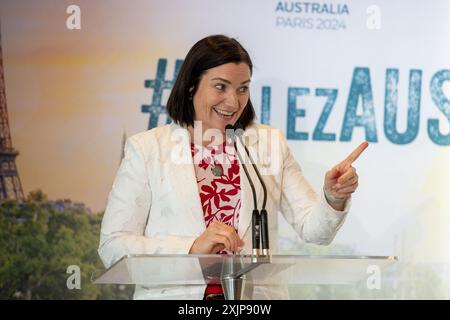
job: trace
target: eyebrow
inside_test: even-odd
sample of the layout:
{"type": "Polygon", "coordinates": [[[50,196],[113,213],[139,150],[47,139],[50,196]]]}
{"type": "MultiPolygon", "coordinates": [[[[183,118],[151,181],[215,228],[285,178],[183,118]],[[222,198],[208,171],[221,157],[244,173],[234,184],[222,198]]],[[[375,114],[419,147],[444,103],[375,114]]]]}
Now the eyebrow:
{"type": "MultiPolygon", "coordinates": [[[[224,82],[228,84],[230,84],[232,83],[228,80],[218,77],[214,78],[210,80],[219,80],[224,82]]],[[[241,83],[241,85],[244,84],[251,82],[250,81],[250,79],[247,80],[241,83]]]]}

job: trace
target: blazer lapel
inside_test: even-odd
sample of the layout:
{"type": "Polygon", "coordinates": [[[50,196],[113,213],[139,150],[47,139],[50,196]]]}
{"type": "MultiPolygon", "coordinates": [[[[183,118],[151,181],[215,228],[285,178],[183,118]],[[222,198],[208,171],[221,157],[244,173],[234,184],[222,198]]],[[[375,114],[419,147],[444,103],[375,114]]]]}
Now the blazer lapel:
{"type": "Polygon", "coordinates": [[[189,132],[184,128],[176,124],[172,123],[171,128],[171,142],[169,143],[171,152],[170,167],[171,181],[173,182],[174,194],[176,194],[178,201],[180,201],[180,207],[185,211],[180,214],[191,214],[192,228],[194,235],[199,235],[206,229],[197,183],[191,152],[190,139],[189,132]]]}

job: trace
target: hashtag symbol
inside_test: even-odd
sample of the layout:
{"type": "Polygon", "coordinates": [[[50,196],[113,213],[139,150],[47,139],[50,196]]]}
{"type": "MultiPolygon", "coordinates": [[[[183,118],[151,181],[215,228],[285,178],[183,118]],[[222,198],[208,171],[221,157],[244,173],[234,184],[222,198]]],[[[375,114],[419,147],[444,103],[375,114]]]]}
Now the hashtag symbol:
{"type": "MultiPolygon", "coordinates": [[[[170,90],[173,86],[176,78],[179,72],[183,60],[176,60],[175,65],[174,71],[173,80],[165,80],[165,76],[167,63],[167,59],[160,59],[158,60],[156,76],[154,80],[145,80],[144,84],[145,88],[149,88],[153,89],[152,101],[150,105],[142,105],[141,112],[150,114],[148,129],[151,129],[157,127],[159,118],[161,114],[166,114],[166,110],[165,106],[161,105],[161,101],[164,89],[170,90]]],[[[166,124],[170,123],[171,119],[167,116],[166,124]]]]}

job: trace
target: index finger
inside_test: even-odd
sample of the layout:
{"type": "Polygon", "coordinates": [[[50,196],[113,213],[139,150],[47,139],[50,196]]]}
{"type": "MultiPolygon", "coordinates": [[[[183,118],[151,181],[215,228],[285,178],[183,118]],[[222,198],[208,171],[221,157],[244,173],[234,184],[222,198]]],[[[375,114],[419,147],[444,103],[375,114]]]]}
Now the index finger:
{"type": "Polygon", "coordinates": [[[368,146],[368,142],[367,141],[363,141],[354,151],[353,150],[350,154],[342,163],[344,163],[348,165],[351,165],[354,161],[358,160],[357,159],[368,146]]]}

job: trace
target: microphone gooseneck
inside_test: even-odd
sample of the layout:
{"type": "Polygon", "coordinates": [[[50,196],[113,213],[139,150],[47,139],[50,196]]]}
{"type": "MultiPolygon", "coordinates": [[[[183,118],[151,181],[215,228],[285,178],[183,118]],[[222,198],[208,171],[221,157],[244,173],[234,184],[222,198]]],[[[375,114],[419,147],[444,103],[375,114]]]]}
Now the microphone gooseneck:
{"type": "MultiPolygon", "coordinates": [[[[267,256],[270,254],[269,247],[269,240],[268,219],[268,215],[266,209],[265,210],[267,199],[267,189],[265,184],[262,178],[258,168],[249,151],[249,150],[244,142],[243,137],[244,129],[241,123],[237,123],[234,127],[234,136],[237,136],[245,150],[246,154],[247,154],[257,176],[263,189],[263,202],[262,209],[257,219],[258,225],[252,230],[261,232],[261,243],[262,251],[263,255],[267,256]]],[[[250,182],[251,180],[246,170],[245,171],[250,182]]],[[[245,167],[241,157],[239,156],[242,163],[244,168],[245,167]]],[[[235,148],[237,151],[237,147],[235,143],[235,148]]],[[[258,244],[259,247],[259,241],[258,244]]]]}
{"type": "Polygon", "coordinates": [[[226,134],[232,141],[235,150],[241,163],[248,181],[250,185],[252,192],[254,208],[252,214],[252,254],[256,256],[260,255],[260,236],[261,232],[260,227],[261,226],[260,221],[260,214],[257,208],[257,200],[255,187],[253,182],[248,171],[240,153],[237,147],[236,136],[234,127],[229,124],[225,128],[226,134]]]}

